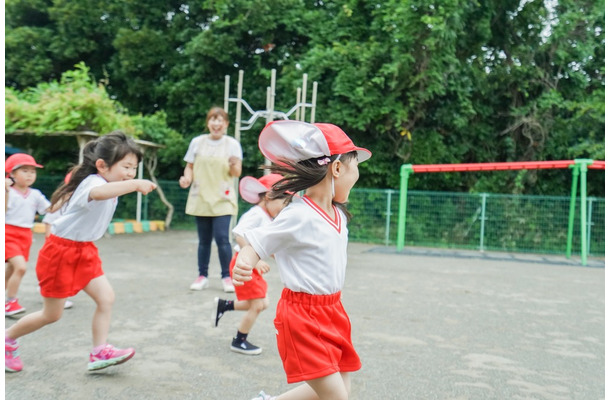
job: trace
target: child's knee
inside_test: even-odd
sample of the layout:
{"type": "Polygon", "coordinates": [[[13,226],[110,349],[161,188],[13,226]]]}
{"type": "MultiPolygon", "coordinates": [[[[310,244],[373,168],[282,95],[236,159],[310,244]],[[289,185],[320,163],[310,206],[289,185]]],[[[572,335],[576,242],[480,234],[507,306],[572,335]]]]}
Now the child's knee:
{"type": "Polygon", "coordinates": [[[260,300],[253,302],[252,306],[253,310],[259,313],[265,310],[268,306],[268,301],[260,300]]]}
{"type": "Polygon", "coordinates": [[[53,311],[47,311],[43,313],[43,317],[46,324],[51,324],[56,322],[61,319],[61,318],[63,314],[63,309],[59,309],[61,310],[53,311]]]}

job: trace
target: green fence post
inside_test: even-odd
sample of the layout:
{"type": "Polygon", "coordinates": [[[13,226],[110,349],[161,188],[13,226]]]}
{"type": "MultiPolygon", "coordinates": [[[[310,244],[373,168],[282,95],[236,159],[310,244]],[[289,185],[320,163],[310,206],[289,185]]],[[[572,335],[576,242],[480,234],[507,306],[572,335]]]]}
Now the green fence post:
{"type": "Polygon", "coordinates": [[[568,230],[567,235],[566,254],[566,258],[570,258],[571,256],[573,233],[574,222],[575,214],[575,206],[577,191],[578,176],[580,171],[576,164],[568,166],[572,169],[572,182],[570,202],[569,211],[568,230]]]}
{"type": "Polygon", "coordinates": [[[408,180],[409,176],[413,171],[412,164],[404,164],[401,166],[400,175],[401,180],[400,187],[399,214],[398,224],[397,243],[397,250],[400,251],[404,248],[405,236],[406,212],[407,206],[407,200],[408,180]]]}
{"type": "Polygon", "coordinates": [[[581,195],[580,197],[581,201],[581,208],[580,212],[581,222],[581,264],[586,267],[587,263],[587,244],[586,221],[586,215],[587,207],[586,203],[587,191],[587,175],[588,165],[593,163],[593,159],[576,159],[575,161],[580,167],[580,177],[581,189],[580,187],[581,195]]]}

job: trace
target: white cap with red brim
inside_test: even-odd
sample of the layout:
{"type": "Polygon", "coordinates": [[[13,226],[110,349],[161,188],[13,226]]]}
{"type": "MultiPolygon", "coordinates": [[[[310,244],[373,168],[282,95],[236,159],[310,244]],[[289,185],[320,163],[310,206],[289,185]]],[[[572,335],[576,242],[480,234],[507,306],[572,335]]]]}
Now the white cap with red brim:
{"type": "Polygon", "coordinates": [[[296,162],[314,158],[343,154],[353,151],[358,152],[358,161],[363,162],[372,156],[370,151],[360,147],[356,147],[349,137],[340,128],[333,124],[321,123],[312,124],[300,121],[283,120],[269,122],[259,136],[259,148],[265,157],[276,164],[280,164],[282,159],[296,162]]]}
{"type": "Polygon", "coordinates": [[[257,204],[260,200],[259,194],[264,193],[269,191],[273,185],[283,178],[283,176],[279,174],[267,174],[262,177],[257,179],[251,176],[246,176],[241,179],[239,183],[239,193],[244,200],[252,204],[257,204]]]}

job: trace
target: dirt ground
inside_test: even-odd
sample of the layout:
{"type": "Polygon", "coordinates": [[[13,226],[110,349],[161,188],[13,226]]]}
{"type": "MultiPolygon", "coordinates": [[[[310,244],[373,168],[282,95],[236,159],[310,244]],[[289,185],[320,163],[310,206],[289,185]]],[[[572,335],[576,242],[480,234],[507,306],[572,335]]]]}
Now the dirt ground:
{"type": "MultiPolygon", "coordinates": [[[[517,260],[477,257],[448,257],[441,253],[399,254],[370,245],[352,243],[349,248],[349,265],[343,301],[352,321],[354,343],[364,367],[352,375],[352,399],[543,399],[548,400],[603,399],[605,390],[604,295],[605,268],[570,265],[549,258],[517,260]]],[[[211,328],[212,299],[216,296],[235,298],[222,292],[218,260],[214,249],[210,270],[211,287],[198,293],[188,289],[196,274],[196,234],[190,230],[109,236],[97,242],[106,273],[117,294],[109,341],[119,347],[135,346],[137,355],[127,363],[89,374],[86,369],[91,343],[90,325],[95,303],[82,292],[73,298],[74,308],[66,311],[60,321],[20,339],[23,372],[5,374],[5,397],[12,400],[47,399],[77,400],[86,399],[188,399],[249,400],[262,389],[276,395],[292,386],[287,384],[275,344],[273,319],[281,285],[276,268],[267,275],[271,305],[260,317],[248,339],[265,349],[258,357],[233,353],[228,348],[242,314],[235,311],[224,316],[218,328],[211,328]]],[[[44,236],[36,234],[30,264],[19,295],[28,312],[40,309],[42,300],[36,290],[34,266],[44,236]]],[[[6,327],[16,320],[5,318],[6,327]]]]}

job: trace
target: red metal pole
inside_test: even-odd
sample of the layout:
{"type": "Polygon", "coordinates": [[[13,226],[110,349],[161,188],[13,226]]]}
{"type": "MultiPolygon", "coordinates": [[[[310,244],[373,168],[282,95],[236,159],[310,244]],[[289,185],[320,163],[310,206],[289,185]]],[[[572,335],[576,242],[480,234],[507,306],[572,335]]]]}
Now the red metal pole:
{"type": "Polygon", "coordinates": [[[566,168],[570,165],[575,164],[574,160],[560,160],[558,161],[533,161],[511,162],[483,163],[479,163],[445,164],[412,165],[413,171],[414,173],[425,172],[446,172],[469,171],[513,170],[532,169],[555,169],[566,168]]]}

